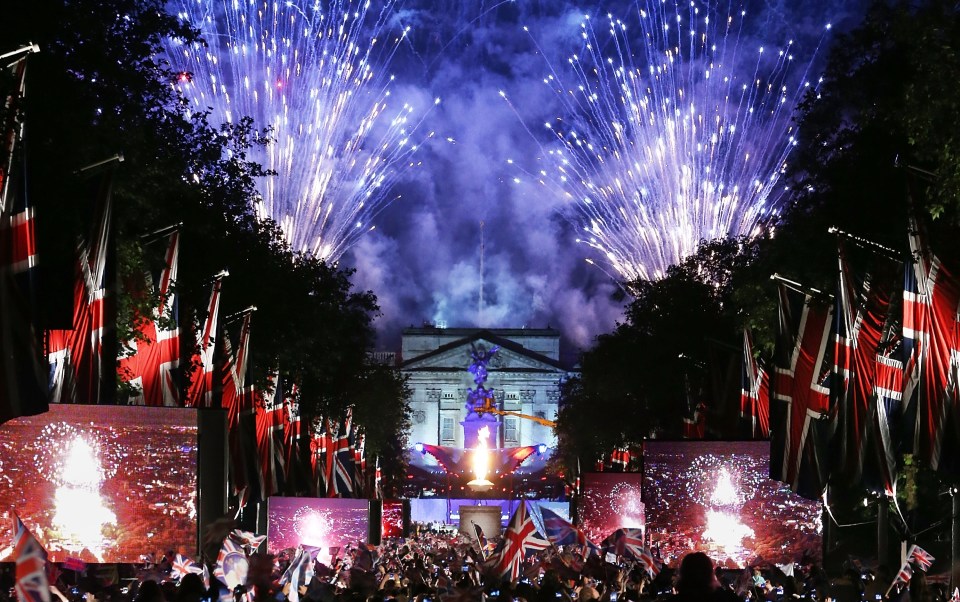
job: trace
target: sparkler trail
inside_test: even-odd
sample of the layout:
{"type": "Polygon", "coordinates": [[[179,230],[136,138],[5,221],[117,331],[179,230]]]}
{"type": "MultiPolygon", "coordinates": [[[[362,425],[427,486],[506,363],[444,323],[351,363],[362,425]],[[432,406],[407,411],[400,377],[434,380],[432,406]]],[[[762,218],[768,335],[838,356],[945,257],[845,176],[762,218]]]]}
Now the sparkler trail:
{"type": "Polygon", "coordinates": [[[185,73],[177,84],[196,111],[211,109],[212,122],[233,123],[246,116],[253,117],[257,127],[271,127],[271,143],[255,151],[252,158],[278,175],[261,180],[258,215],[276,220],[293,250],[334,262],[373,226],[370,222],[386,204],[390,189],[409,165],[418,145],[412,139],[422,122],[413,105],[390,106],[392,77],[384,74],[408,30],[390,34],[393,0],[385,0],[379,13],[370,8],[371,1],[337,0],[175,0],[178,16],[198,29],[208,46],[168,39],[167,50],[173,67],[185,73]]]}
{"type": "Polygon", "coordinates": [[[820,84],[807,80],[812,62],[795,68],[792,39],[781,49],[757,47],[744,41],[744,13],[698,1],[640,0],[634,25],[608,15],[602,40],[589,16],[581,22],[582,52],[569,57],[569,85],[553,67],[543,81],[559,98],[566,116],[545,124],[554,142],[541,147],[543,167],[525,172],[570,203],[569,217],[582,232],[578,242],[590,245],[619,277],[628,281],[661,278],[669,266],[692,254],[701,241],[730,236],[753,236],[761,232],[780,211],[783,198],[778,182],[795,141],[794,108],[806,91],[820,84]]]}

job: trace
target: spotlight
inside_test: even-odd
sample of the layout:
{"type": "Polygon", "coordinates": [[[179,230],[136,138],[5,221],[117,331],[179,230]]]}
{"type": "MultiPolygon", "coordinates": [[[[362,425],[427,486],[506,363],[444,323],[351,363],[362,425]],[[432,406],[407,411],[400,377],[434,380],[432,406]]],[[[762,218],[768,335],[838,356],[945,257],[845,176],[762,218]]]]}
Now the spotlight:
{"type": "Polygon", "coordinates": [[[424,453],[424,447],[423,443],[419,442],[418,442],[414,444],[414,449],[418,452],[422,454],[424,453]]]}
{"type": "Polygon", "coordinates": [[[537,453],[541,455],[547,451],[547,445],[543,443],[542,443],[537,446],[537,453]]]}

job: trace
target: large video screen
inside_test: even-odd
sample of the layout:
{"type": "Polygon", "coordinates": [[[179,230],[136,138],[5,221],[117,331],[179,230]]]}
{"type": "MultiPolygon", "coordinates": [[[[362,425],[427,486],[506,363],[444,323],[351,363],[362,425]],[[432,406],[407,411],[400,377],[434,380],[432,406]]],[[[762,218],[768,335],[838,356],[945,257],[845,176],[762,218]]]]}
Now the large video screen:
{"type": "Polygon", "coordinates": [[[197,415],[194,409],[54,404],[45,414],[12,420],[0,426],[0,560],[11,560],[7,542],[12,541],[12,512],[16,512],[48,552],[51,562],[61,562],[72,556],[88,562],[138,562],[142,555],[173,550],[195,556],[197,543],[197,415]]]}
{"type": "Polygon", "coordinates": [[[269,553],[275,553],[302,545],[322,548],[318,559],[325,563],[329,560],[330,548],[345,548],[348,544],[353,546],[368,540],[369,514],[368,501],[364,499],[284,497],[271,497],[268,501],[267,545],[269,553]]]}
{"type": "Polygon", "coordinates": [[[578,512],[580,527],[591,541],[598,544],[619,528],[645,528],[645,512],[642,494],[643,476],[639,473],[587,473],[583,475],[582,494],[579,501],[578,512]]]}
{"type": "MultiPolygon", "coordinates": [[[[498,506],[501,511],[501,526],[506,527],[521,500],[498,499],[433,498],[415,498],[410,500],[411,516],[411,522],[426,525],[460,525],[460,507],[477,505],[486,506],[498,506]]],[[[526,500],[529,511],[534,518],[535,524],[540,522],[540,515],[539,508],[546,507],[565,519],[569,519],[569,508],[567,502],[552,502],[536,500],[526,500]]]]}
{"type": "Polygon", "coordinates": [[[818,503],[797,496],[779,482],[769,479],[769,441],[720,442],[686,441],[682,442],[647,442],[644,457],[645,466],[644,499],[646,506],[648,537],[665,562],[674,565],[689,551],[704,551],[717,563],[730,568],[750,566],[761,557],[765,563],[784,563],[799,560],[805,555],[817,560],[821,559],[820,507],[818,503]]]}
{"type": "Polygon", "coordinates": [[[382,504],[381,525],[381,536],[384,538],[398,538],[404,536],[404,511],[405,501],[400,499],[395,500],[383,500],[382,504]]]}

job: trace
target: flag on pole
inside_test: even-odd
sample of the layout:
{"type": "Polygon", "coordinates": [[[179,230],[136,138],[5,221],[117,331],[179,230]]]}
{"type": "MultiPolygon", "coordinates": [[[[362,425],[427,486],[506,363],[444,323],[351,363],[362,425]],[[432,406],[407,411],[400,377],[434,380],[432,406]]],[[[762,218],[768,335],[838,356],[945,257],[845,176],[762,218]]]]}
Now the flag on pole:
{"type": "Polygon", "coordinates": [[[198,329],[197,341],[198,351],[191,362],[199,367],[193,375],[187,394],[186,403],[187,407],[214,407],[213,391],[214,387],[214,356],[216,344],[220,296],[223,277],[229,275],[225,270],[215,276],[205,318],[202,327],[198,329]]]}
{"type": "Polygon", "coordinates": [[[753,346],[751,334],[748,329],[744,329],[743,357],[741,377],[741,394],[740,415],[749,425],[749,437],[759,439],[767,439],[770,435],[769,405],[770,399],[769,376],[755,356],[753,346]]]}
{"type": "Polygon", "coordinates": [[[247,557],[242,546],[231,535],[224,540],[215,565],[213,575],[232,592],[237,586],[245,586],[249,567],[247,557]]]}
{"type": "Polygon", "coordinates": [[[927,551],[915,544],[912,544],[907,555],[907,562],[911,562],[917,565],[922,571],[927,572],[932,566],[936,559],[927,551]]]}
{"type": "Polygon", "coordinates": [[[27,52],[34,51],[35,47],[27,47],[16,53],[20,57],[5,67],[13,74],[11,90],[0,91],[4,98],[0,126],[0,238],[0,345],[0,423],[21,416],[37,415],[48,410],[48,401],[40,342],[34,316],[35,297],[33,288],[34,268],[37,262],[34,213],[28,202],[23,166],[18,149],[23,127],[20,112],[20,101],[24,94],[27,52]]]}
{"type": "Polygon", "coordinates": [[[13,557],[15,561],[15,588],[18,602],[50,602],[51,598],[46,571],[47,553],[14,511],[13,516],[13,557]]]}
{"type": "MultiPolygon", "coordinates": [[[[96,404],[109,400],[107,379],[104,373],[103,348],[105,331],[112,322],[108,317],[108,304],[112,302],[108,297],[106,273],[112,210],[112,171],[107,171],[97,182],[94,224],[92,234],[78,245],[74,289],[72,329],[54,329],[47,332],[47,353],[49,365],[50,402],[96,404]]],[[[108,388],[113,389],[115,377],[111,373],[108,388]]]]}
{"type": "Polygon", "coordinates": [[[136,339],[126,342],[130,352],[118,360],[118,377],[140,391],[131,397],[130,404],[137,405],[175,407],[180,405],[179,385],[176,371],[179,366],[180,352],[180,330],[176,323],[176,301],[175,290],[179,259],[179,229],[174,229],[169,236],[166,254],[157,289],[154,294],[151,277],[146,280],[147,295],[156,299],[151,316],[138,316],[136,326],[138,333],[136,339]]]}
{"type": "Polygon", "coordinates": [[[534,522],[528,510],[525,500],[521,500],[509,523],[497,552],[491,556],[494,572],[504,579],[511,581],[516,581],[520,574],[521,567],[528,545],[533,542],[538,536],[534,522]]]}
{"type": "Polygon", "coordinates": [[[909,241],[913,260],[906,264],[903,304],[903,337],[905,376],[903,400],[915,422],[908,427],[914,434],[913,451],[933,469],[953,477],[960,473],[959,451],[960,444],[949,422],[958,420],[957,369],[956,359],[960,354],[960,326],[957,315],[960,304],[960,280],[930,249],[916,222],[912,220],[909,241]]]}
{"type": "Polygon", "coordinates": [[[893,348],[895,334],[887,330],[888,317],[894,272],[889,266],[875,265],[872,273],[856,274],[846,250],[841,243],[839,250],[839,280],[835,321],[834,373],[831,387],[838,418],[836,443],[831,474],[849,482],[864,481],[867,485],[880,488],[892,495],[896,468],[887,415],[900,409],[888,403],[890,394],[880,387],[883,383],[892,386],[896,381],[896,363],[885,359],[883,350],[893,348]]]}
{"type": "Polygon", "coordinates": [[[260,482],[258,478],[251,479],[251,473],[255,476],[259,473],[256,462],[256,454],[250,454],[249,450],[256,435],[254,410],[251,396],[247,394],[247,389],[245,385],[250,329],[250,312],[245,312],[241,326],[236,354],[234,354],[229,337],[225,332],[222,338],[224,358],[222,392],[222,405],[227,411],[227,416],[230,462],[230,476],[234,494],[238,496],[240,507],[244,507],[251,494],[251,487],[260,482]]]}
{"type": "Polygon", "coordinates": [[[544,530],[544,534],[551,543],[556,546],[565,545],[577,545],[586,547],[591,552],[599,554],[600,548],[596,544],[589,540],[584,532],[576,527],[559,515],[545,507],[540,508],[544,530]]]}
{"type": "Polygon", "coordinates": [[[332,455],[334,464],[331,479],[333,486],[333,494],[337,497],[352,497],[353,493],[355,464],[353,422],[352,417],[353,407],[351,406],[346,408],[343,421],[340,426],[333,441],[332,455]]]}
{"type": "Polygon", "coordinates": [[[178,580],[189,574],[203,575],[203,569],[195,563],[192,559],[177,553],[172,563],[171,572],[171,577],[172,577],[178,580]]]}
{"type": "Polygon", "coordinates": [[[278,372],[268,376],[268,388],[258,396],[256,414],[256,443],[261,471],[261,490],[263,499],[284,491],[283,477],[285,473],[285,455],[283,446],[287,415],[283,403],[283,385],[278,372]]]}
{"type": "Polygon", "coordinates": [[[807,295],[798,294],[781,284],[779,293],[780,301],[780,330],[777,346],[774,374],[771,383],[770,408],[771,442],[770,477],[785,483],[794,491],[809,499],[819,499],[826,485],[826,454],[834,425],[830,415],[829,365],[827,349],[831,328],[832,309],[807,295]]]}

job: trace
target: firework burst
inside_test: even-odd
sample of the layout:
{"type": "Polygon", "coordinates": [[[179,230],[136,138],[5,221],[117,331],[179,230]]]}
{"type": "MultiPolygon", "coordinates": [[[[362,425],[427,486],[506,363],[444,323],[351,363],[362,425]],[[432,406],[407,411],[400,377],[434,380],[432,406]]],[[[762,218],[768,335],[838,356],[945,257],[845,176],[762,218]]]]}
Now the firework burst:
{"type": "Polygon", "coordinates": [[[211,110],[213,122],[232,123],[249,115],[258,127],[270,127],[270,144],[254,150],[253,159],[277,175],[261,180],[257,214],[276,220],[293,250],[334,262],[364,233],[374,228],[370,222],[384,206],[394,185],[418,148],[413,139],[422,121],[413,105],[391,102],[391,78],[385,72],[408,30],[392,31],[393,0],[385,0],[380,11],[370,9],[371,3],[348,0],[289,0],[281,2],[258,0],[175,0],[179,17],[199,29],[207,45],[168,40],[167,49],[172,65],[183,73],[176,83],[196,111],[211,110]]]}
{"type": "Polygon", "coordinates": [[[627,281],[662,278],[668,267],[693,253],[701,241],[730,236],[755,236],[778,214],[783,194],[778,182],[795,141],[794,108],[806,91],[819,85],[808,78],[811,63],[795,65],[792,40],[777,50],[744,42],[744,12],[732,13],[709,3],[650,0],[637,5],[636,24],[608,16],[602,27],[586,16],[581,24],[582,50],[569,58],[566,82],[555,68],[543,79],[561,102],[565,116],[545,124],[554,142],[542,146],[541,168],[525,172],[562,197],[571,209],[568,215],[581,232],[577,241],[591,246],[618,277],[627,281]]]}
{"type": "Polygon", "coordinates": [[[76,484],[75,480],[82,479],[84,483],[96,488],[104,481],[113,477],[116,473],[122,458],[121,448],[117,441],[117,433],[111,428],[102,428],[83,430],[64,422],[56,422],[44,426],[35,444],[36,452],[33,459],[39,473],[59,487],[76,484]],[[95,458],[97,462],[86,462],[90,458],[95,458]]]}

